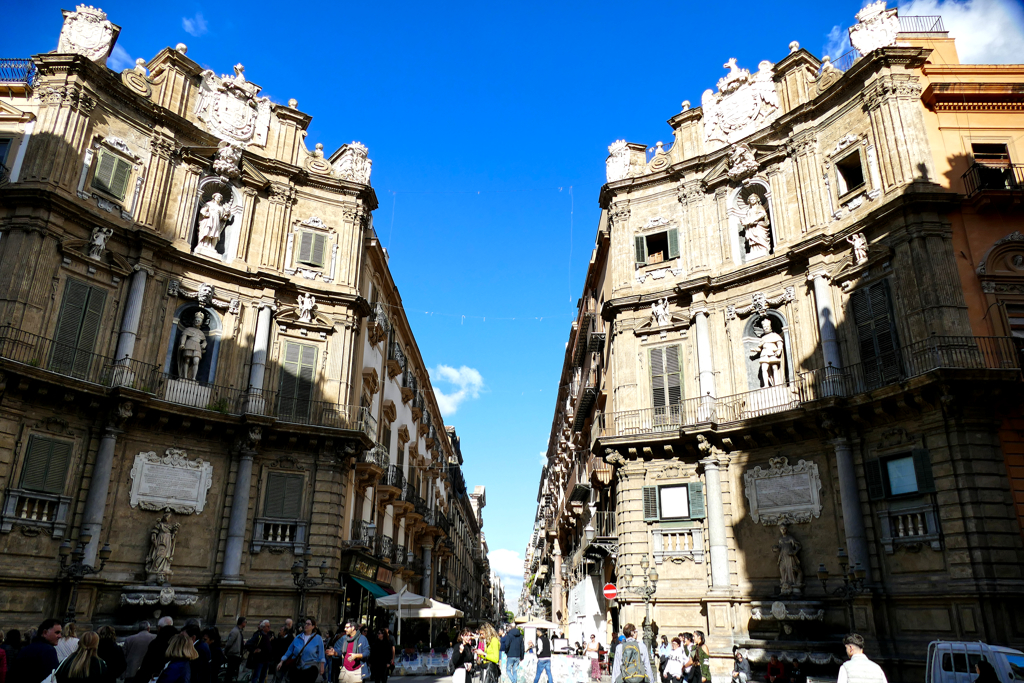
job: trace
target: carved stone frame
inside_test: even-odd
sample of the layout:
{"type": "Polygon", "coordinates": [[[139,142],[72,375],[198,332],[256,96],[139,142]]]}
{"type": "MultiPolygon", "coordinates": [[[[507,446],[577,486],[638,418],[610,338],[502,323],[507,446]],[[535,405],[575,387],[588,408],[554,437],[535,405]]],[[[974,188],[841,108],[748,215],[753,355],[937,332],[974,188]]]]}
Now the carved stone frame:
{"type": "Polygon", "coordinates": [[[796,465],[789,465],[787,456],[769,458],[770,467],[766,470],[759,466],[743,473],[745,494],[749,502],[750,512],[753,521],[768,526],[772,525],[810,522],[812,518],[819,518],[823,507],[820,496],[822,486],[817,464],[800,459],[796,465]],[[798,476],[807,478],[809,486],[811,501],[807,503],[772,507],[767,509],[761,506],[756,493],[756,481],[767,479],[798,476]]]}

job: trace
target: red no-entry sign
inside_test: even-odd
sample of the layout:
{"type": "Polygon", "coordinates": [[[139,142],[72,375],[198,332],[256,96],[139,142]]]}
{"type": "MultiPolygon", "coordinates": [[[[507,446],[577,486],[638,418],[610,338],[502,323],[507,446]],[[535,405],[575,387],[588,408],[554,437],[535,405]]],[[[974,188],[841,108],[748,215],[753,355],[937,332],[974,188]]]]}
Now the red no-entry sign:
{"type": "Polygon", "coordinates": [[[617,590],[614,584],[609,583],[604,586],[603,591],[604,597],[609,600],[614,600],[617,596],[617,590]]]}

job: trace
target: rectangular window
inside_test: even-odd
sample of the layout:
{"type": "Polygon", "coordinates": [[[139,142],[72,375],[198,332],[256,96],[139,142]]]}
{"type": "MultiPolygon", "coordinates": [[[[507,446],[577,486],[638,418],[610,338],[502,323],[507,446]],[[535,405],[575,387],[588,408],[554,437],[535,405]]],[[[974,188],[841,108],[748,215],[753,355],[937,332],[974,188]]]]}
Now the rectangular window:
{"type": "Polygon", "coordinates": [[[299,247],[297,261],[304,264],[322,268],[324,266],[327,236],[324,234],[306,230],[299,233],[299,247]]]}
{"type": "Polygon", "coordinates": [[[650,349],[650,360],[653,418],[655,426],[680,424],[681,412],[679,407],[682,402],[681,349],[680,344],[650,349]]]}
{"type": "Polygon", "coordinates": [[[639,235],[635,237],[635,258],[637,265],[653,264],[675,259],[679,257],[678,232],[675,228],[664,232],[645,235],[639,235]]]}
{"type": "Polygon", "coordinates": [[[865,180],[861,160],[861,156],[859,150],[851,153],[839,160],[835,162],[837,179],[837,185],[838,193],[840,197],[861,187],[865,184],[865,180]]]}
{"type": "Polygon", "coordinates": [[[316,358],[316,346],[287,342],[285,344],[280,387],[280,406],[279,417],[286,420],[290,419],[300,422],[308,421],[314,385],[316,358]]]}
{"type": "Polygon", "coordinates": [[[267,518],[297,520],[301,515],[303,483],[303,475],[272,473],[268,475],[265,494],[263,516],[267,518]]]}
{"type": "Polygon", "coordinates": [[[381,439],[380,443],[387,451],[390,455],[391,449],[391,442],[392,434],[390,426],[386,423],[382,423],[381,432],[381,439]]]}
{"type": "Polygon", "coordinates": [[[696,481],[664,486],[643,486],[642,495],[644,521],[666,521],[705,518],[705,508],[703,486],[701,482],[696,481]]]}
{"type": "Polygon", "coordinates": [[[689,507],[688,486],[663,486],[658,488],[661,519],[683,519],[689,517],[689,507]]]}
{"type": "Polygon", "coordinates": [[[49,362],[49,369],[60,374],[83,378],[87,377],[93,364],[94,358],[93,354],[102,321],[102,315],[107,291],[68,277],[54,335],[54,341],[49,362]]]}
{"type": "Polygon", "coordinates": [[[0,138],[0,165],[7,165],[7,156],[11,147],[13,142],[11,138],[0,138]]]}
{"type": "Polygon", "coordinates": [[[929,453],[928,449],[914,449],[909,453],[903,453],[865,462],[865,475],[869,496],[873,500],[935,492],[935,487],[929,453]]]}
{"type": "Polygon", "coordinates": [[[853,292],[850,300],[857,332],[857,340],[866,386],[862,389],[872,389],[898,380],[901,375],[901,360],[895,327],[893,321],[890,295],[887,281],[881,281],[853,292]]]}
{"type": "Polygon", "coordinates": [[[997,165],[1006,165],[1010,163],[1010,156],[1008,152],[1008,148],[1006,144],[991,143],[971,143],[973,159],[978,163],[997,165]]]}
{"type": "Polygon", "coordinates": [[[92,187],[98,189],[123,201],[126,195],[133,165],[126,160],[119,157],[111,152],[101,150],[96,161],[96,169],[92,181],[92,187]]]}
{"type": "Polygon", "coordinates": [[[1017,338],[1024,338],[1024,305],[1007,304],[1005,308],[1010,335],[1017,338]]]}
{"type": "Polygon", "coordinates": [[[58,495],[63,493],[73,446],[72,442],[31,435],[26,450],[25,461],[21,474],[20,489],[58,495]]]}

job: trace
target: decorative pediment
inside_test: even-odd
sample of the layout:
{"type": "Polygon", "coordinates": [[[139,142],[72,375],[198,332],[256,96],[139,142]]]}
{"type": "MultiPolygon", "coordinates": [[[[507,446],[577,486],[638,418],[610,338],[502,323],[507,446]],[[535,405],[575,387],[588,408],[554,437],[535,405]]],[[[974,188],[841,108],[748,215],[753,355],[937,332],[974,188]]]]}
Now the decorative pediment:
{"type": "Polygon", "coordinates": [[[753,75],[746,69],[739,68],[736,59],[732,58],[723,66],[730,71],[718,81],[718,91],[706,90],[702,97],[702,107],[705,144],[712,148],[737,142],[771,123],[780,113],[779,101],[774,79],[774,65],[769,61],[760,62],[757,70],[753,75]]]}
{"type": "Polygon", "coordinates": [[[59,249],[64,256],[63,260],[66,266],[74,259],[85,263],[90,272],[94,272],[98,267],[103,267],[122,277],[126,277],[133,272],[133,266],[128,260],[116,253],[106,249],[106,244],[113,231],[108,228],[96,227],[90,240],[74,239],[65,239],[60,242],[59,249]]]}
{"type": "Polygon", "coordinates": [[[258,97],[261,87],[247,81],[244,75],[244,67],[238,63],[234,68],[234,75],[216,76],[212,70],[203,70],[195,111],[196,116],[210,133],[221,139],[242,144],[252,144],[262,147],[266,145],[271,115],[272,105],[268,97],[258,97]]]}
{"type": "Polygon", "coordinates": [[[282,306],[275,318],[281,332],[296,331],[302,336],[308,336],[313,333],[324,339],[334,330],[334,324],[331,318],[317,310],[314,297],[307,294],[300,294],[298,298],[299,302],[295,305],[282,306]]]}
{"type": "Polygon", "coordinates": [[[183,289],[181,280],[169,280],[167,291],[168,296],[194,300],[201,306],[227,311],[232,314],[237,314],[240,309],[240,301],[237,297],[227,301],[216,297],[216,288],[210,283],[200,283],[194,291],[183,289]]]}
{"type": "Polygon", "coordinates": [[[371,368],[364,368],[362,375],[362,380],[363,388],[367,390],[371,396],[376,394],[380,388],[379,376],[376,368],[369,367],[371,368]]]}
{"type": "Polygon", "coordinates": [[[795,300],[795,288],[791,286],[786,288],[780,293],[771,297],[766,296],[763,292],[756,292],[751,295],[751,304],[737,306],[728,304],[725,315],[727,321],[737,317],[744,318],[755,312],[762,317],[769,309],[778,307],[795,300]]]}

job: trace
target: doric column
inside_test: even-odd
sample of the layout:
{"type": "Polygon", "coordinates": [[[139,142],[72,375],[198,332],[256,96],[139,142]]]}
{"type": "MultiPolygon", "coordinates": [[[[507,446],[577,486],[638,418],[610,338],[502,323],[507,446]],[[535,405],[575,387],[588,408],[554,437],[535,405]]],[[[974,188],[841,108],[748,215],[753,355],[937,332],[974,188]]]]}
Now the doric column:
{"type": "Polygon", "coordinates": [[[146,267],[136,266],[131,282],[123,316],[122,323],[115,356],[115,361],[122,361],[131,360],[136,340],[145,291],[148,273],[146,267]]]}
{"type": "Polygon", "coordinates": [[[706,456],[700,462],[704,468],[709,542],[712,579],[712,590],[724,591],[730,588],[728,557],[723,500],[722,496],[720,468],[720,451],[712,446],[702,435],[698,437],[700,452],[706,456]]]}
{"type": "Polygon", "coordinates": [[[852,450],[846,437],[838,437],[831,441],[836,453],[836,457],[847,549],[851,568],[859,563],[866,573],[866,581],[870,581],[870,564],[865,532],[861,509],[858,484],[853,462],[852,450]]]}
{"type": "Polygon", "coordinates": [[[250,427],[249,440],[240,445],[238,466],[233,491],[222,575],[222,581],[240,583],[240,572],[244,538],[247,522],[255,445],[260,440],[261,432],[260,427],[250,427]]]}
{"type": "Polygon", "coordinates": [[[558,540],[556,539],[553,546],[552,555],[554,563],[554,570],[552,580],[552,621],[557,621],[559,623],[565,623],[566,614],[559,618],[559,613],[563,611],[562,600],[563,596],[562,573],[562,556],[558,540]]]}
{"type": "Polygon", "coordinates": [[[842,366],[835,326],[836,316],[834,311],[828,275],[821,271],[809,274],[808,279],[812,282],[816,306],[819,331],[824,359],[826,368],[830,365],[835,368],[841,368],[842,366]]]}
{"type": "Polygon", "coordinates": [[[712,359],[708,325],[708,313],[706,308],[692,309],[696,332],[697,357],[698,365],[700,394],[702,398],[712,397],[716,396],[714,371],[712,359]]]}
{"type": "Polygon", "coordinates": [[[431,566],[431,562],[432,544],[423,544],[421,547],[423,555],[423,574],[421,584],[421,594],[425,597],[431,597],[431,577],[432,573],[431,566]]]}
{"type": "Polygon", "coordinates": [[[92,538],[86,550],[85,563],[94,566],[99,545],[108,495],[117,436],[122,433],[121,427],[133,413],[133,406],[131,401],[122,401],[114,410],[101,438],[89,485],[82,520],[81,533],[91,534],[92,538]]]}

